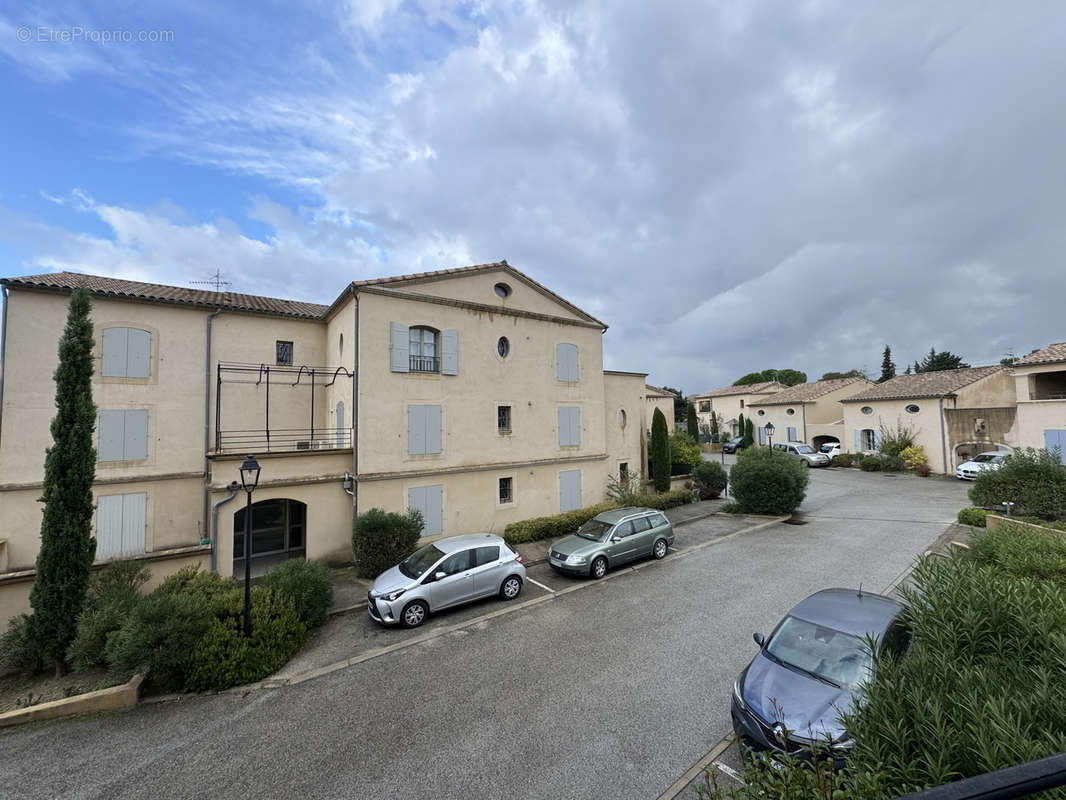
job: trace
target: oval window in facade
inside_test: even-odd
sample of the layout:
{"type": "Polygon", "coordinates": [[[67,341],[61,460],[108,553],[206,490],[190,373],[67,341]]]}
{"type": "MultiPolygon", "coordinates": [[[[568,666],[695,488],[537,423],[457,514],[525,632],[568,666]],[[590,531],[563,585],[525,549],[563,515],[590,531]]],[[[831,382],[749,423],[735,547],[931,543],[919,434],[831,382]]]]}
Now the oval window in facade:
{"type": "Polygon", "coordinates": [[[919,405],[913,404],[909,404],[911,405],[906,406],[906,411],[911,414],[918,413],[920,409],[919,405]]]}
{"type": "Polygon", "coordinates": [[[508,284],[501,282],[495,284],[494,289],[495,293],[501,298],[506,298],[511,295],[512,291],[511,287],[508,284]]]}
{"type": "Polygon", "coordinates": [[[508,337],[500,337],[497,344],[497,350],[500,357],[505,359],[509,354],[510,347],[508,337]]]}
{"type": "Polygon", "coordinates": [[[873,413],[873,411],[872,407],[868,406],[864,406],[860,409],[862,413],[866,415],[869,415],[873,413]]]}
{"type": "Polygon", "coordinates": [[[621,428],[625,429],[627,422],[627,415],[625,409],[619,409],[619,420],[621,428]]]}
{"type": "Polygon", "coordinates": [[[786,414],[790,415],[794,415],[795,411],[794,409],[790,408],[788,410],[787,408],[786,414]]]}
{"type": "Polygon", "coordinates": [[[765,415],[765,411],[761,409],[756,413],[760,416],[761,416],[765,415]]]}

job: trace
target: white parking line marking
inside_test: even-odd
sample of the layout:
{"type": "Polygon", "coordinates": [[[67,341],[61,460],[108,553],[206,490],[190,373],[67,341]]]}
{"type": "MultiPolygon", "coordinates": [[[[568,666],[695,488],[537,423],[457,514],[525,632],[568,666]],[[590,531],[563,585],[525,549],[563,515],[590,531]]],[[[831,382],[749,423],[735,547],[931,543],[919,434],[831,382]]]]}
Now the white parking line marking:
{"type": "Polygon", "coordinates": [[[736,770],[720,761],[714,761],[713,766],[726,775],[739,783],[744,784],[743,776],[736,770]]]}
{"type": "Polygon", "coordinates": [[[678,549],[672,546],[669,546],[668,549],[669,551],[678,552],[678,549]]]}
{"type": "Polygon", "coordinates": [[[550,587],[531,578],[527,575],[526,579],[530,582],[550,592],[555,593],[555,590],[550,587]]]}

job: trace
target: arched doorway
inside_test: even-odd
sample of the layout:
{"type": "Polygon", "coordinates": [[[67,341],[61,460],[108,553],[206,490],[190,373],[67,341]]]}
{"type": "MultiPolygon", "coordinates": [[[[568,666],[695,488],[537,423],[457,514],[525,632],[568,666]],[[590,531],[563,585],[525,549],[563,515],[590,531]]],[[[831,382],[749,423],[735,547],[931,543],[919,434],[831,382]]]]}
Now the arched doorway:
{"type": "MultiPolygon", "coordinates": [[[[304,558],[306,550],[305,534],[306,514],[306,504],[296,500],[279,498],[257,502],[252,504],[251,571],[254,576],[262,575],[286,560],[293,558],[304,558]]],[[[238,575],[244,572],[244,546],[245,508],[234,513],[233,548],[233,573],[238,575]]]]}
{"type": "Polygon", "coordinates": [[[812,446],[815,450],[819,450],[825,444],[839,444],[840,442],[839,438],[831,435],[820,435],[818,436],[814,436],[812,442],[812,446]]]}

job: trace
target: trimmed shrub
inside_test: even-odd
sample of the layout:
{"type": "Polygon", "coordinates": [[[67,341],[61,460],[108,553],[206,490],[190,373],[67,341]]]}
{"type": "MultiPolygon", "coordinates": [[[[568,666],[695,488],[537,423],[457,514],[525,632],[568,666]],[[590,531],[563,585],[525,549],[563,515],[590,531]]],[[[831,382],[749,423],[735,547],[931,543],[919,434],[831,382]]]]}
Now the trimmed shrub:
{"type": "Polygon", "coordinates": [[[33,620],[31,615],[22,613],[9,620],[7,631],[0,636],[0,673],[13,670],[32,675],[43,670],[45,654],[44,649],[33,633],[33,620]]]}
{"type": "Polygon", "coordinates": [[[265,586],[255,586],[251,591],[251,637],[243,635],[243,592],[235,587],[221,598],[213,616],[195,648],[185,682],[186,688],[192,690],[217,690],[260,680],[283,666],[306,640],[306,627],[301,621],[290,598],[265,586]]]}
{"type": "Polygon", "coordinates": [[[333,601],[334,592],[328,569],[322,564],[301,559],[293,559],[285,562],[268,574],[265,580],[265,585],[281,597],[289,598],[300,620],[308,628],[316,627],[325,622],[328,610],[333,601]]]}
{"type": "Polygon", "coordinates": [[[725,469],[719,462],[709,461],[703,461],[693,469],[693,477],[698,487],[700,499],[703,500],[716,498],[728,486],[728,475],[725,469]]]}
{"type": "Polygon", "coordinates": [[[839,453],[830,459],[830,466],[837,467],[852,467],[854,462],[854,456],[850,453],[839,453]]]}
{"type": "Polygon", "coordinates": [[[733,496],[744,513],[784,515],[792,513],[804,499],[810,472],[798,461],[781,452],[767,448],[747,448],[738,458],[730,473],[730,480],[733,496]]]}
{"type": "Polygon", "coordinates": [[[169,691],[181,690],[186,684],[186,679],[191,669],[196,649],[214,617],[212,605],[203,603],[202,598],[178,591],[164,591],[162,586],[136,605],[120,629],[108,638],[106,649],[107,660],[113,672],[125,676],[131,675],[143,665],[149,668],[149,679],[153,686],[169,691]]]}
{"type": "Polygon", "coordinates": [[[869,455],[862,458],[859,463],[860,469],[864,471],[880,471],[882,466],[882,459],[875,455],[869,455]]]}
{"type": "Polygon", "coordinates": [[[660,409],[656,408],[653,413],[651,432],[651,439],[649,447],[651,475],[656,491],[665,491],[669,490],[671,468],[670,445],[666,419],[660,409]]]}
{"type": "Polygon", "coordinates": [[[916,469],[921,465],[927,464],[928,459],[923,447],[920,445],[912,445],[903,449],[899,455],[909,469],[916,469]]]}
{"type": "Polygon", "coordinates": [[[900,456],[886,455],[882,455],[881,460],[881,470],[885,472],[901,472],[906,470],[907,466],[905,462],[900,456]]]}
{"type": "Polygon", "coordinates": [[[958,522],[961,524],[982,528],[986,527],[986,516],[988,512],[983,509],[970,507],[961,509],[957,515],[958,522]]]}
{"type": "Polygon", "coordinates": [[[670,455],[672,464],[684,464],[694,468],[704,461],[699,445],[694,438],[683,432],[675,432],[670,438],[670,455]]]}
{"type": "MultiPolygon", "coordinates": [[[[585,522],[604,511],[619,507],[616,502],[606,502],[597,505],[549,516],[534,518],[508,524],[504,530],[504,539],[510,545],[548,538],[555,538],[573,533],[585,522]]],[[[633,504],[638,506],[643,499],[657,496],[635,495],[633,504]]]]}
{"type": "Polygon", "coordinates": [[[916,475],[920,477],[929,477],[931,474],[931,468],[928,463],[923,463],[917,465],[914,469],[916,475]]]}
{"type": "Polygon", "coordinates": [[[998,508],[1003,501],[1015,502],[1014,513],[1034,516],[1046,519],[1066,519],[1066,467],[1058,459],[1057,455],[1041,449],[1026,448],[1007,456],[999,469],[982,471],[969,492],[970,500],[977,506],[998,508]]]}
{"type": "Polygon", "coordinates": [[[693,493],[691,489],[678,489],[669,492],[654,494],[647,494],[639,495],[636,499],[635,505],[639,506],[664,510],[693,502],[693,493]]]}
{"type": "Polygon", "coordinates": [[[734,514],[742,514],[743,512],[738,503],[731,502],[723,505],[719,510],[720,512],[734,514]]]}
{"type": "Polygon", "coordinates": [[[74,669],[83,671],[107,665],[106,648],[108,638],[122,627],[132,610],[141,599],[140,589],[150,579],[150,572],[137,561],[115,561],[91,575],[84,609],[79,617],[75,638],[68,650],[67,657],[74,669]]]}
{"type": "Polygon", "coordinates": [[[167,577],[158,588],[151,594],[184,595],[193,596],[208,608],[213,607],[215,600],[233,589],[237,584],[235,580],[223,578],[216,573],[200,569],[199,565],[190,565],[167,577]]]}
{"type": "Polygon", "coordinates": [[[353,523],[352,546],[356,573],[359,577],[372,578],[401,561],[415,550],[423,528],[423,520],[420,511],[411,510],[405,515],[373,508],[357,517],[353,523]]]}

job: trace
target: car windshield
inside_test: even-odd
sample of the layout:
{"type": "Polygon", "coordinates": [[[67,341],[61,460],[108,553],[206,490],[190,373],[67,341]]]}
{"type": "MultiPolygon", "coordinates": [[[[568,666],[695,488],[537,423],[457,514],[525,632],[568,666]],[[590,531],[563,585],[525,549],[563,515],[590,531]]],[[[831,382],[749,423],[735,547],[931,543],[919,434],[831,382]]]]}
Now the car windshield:
{"type": "Polygon", "coordinates": [[[809,446],[805,445],[800,445],[795,448],[798,453],[805,454],[810,454],[814,452],[809,446]]]}
{"type": "Polygon", "coordinates": [[[841,687],[852,689],[868,679],[872,673],[872,656],[863,639],[792,616],[787,616],[766,646],[766,650],[774,659],[841,687]]]}
{"type": "Polygon", "coordinates": [[[398,566],[399,570],[406,576],[413,579],[421,577],[428,569],[442,557],[446,554],[431,543],[416,551],[401,562],[398,566]]]}
{"type": "Polygon", "coordinates": [[[595,519],[591,519],[584,523],[576,532],[578,536],[594,541],[598,541],[602,540],[606,533],[611,529],[612,525],[595,519]]]}
{"type": "Polygon", "coordinates": [[[996,454],[981,454],[974,457],[971,461],[978,463],[985,463],[996,462],[1002,460],[1002,457],[996,454]]]}
{"type": "Polygon", "coordinates": [[[823,444],[820,449],[820,452],[824,453],[828,453],[832,449],[833,445],[829,444],[823,444]]]}

